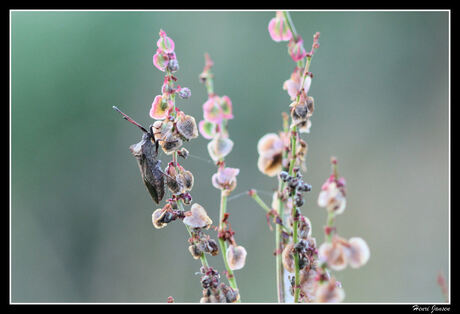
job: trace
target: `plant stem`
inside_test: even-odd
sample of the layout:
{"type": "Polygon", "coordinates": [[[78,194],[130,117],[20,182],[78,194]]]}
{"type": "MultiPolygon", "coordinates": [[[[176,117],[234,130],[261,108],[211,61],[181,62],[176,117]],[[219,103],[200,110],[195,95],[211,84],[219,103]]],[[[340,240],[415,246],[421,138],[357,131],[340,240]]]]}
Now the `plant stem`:
{"type": "MultiPolygon", "coordinates": [[[[297,129],[297,125],[293,125],[291,132],[291,158],[289,170],[289,175],[293,176],[293,171],[296,159],[296,149],[297,129]]],[[[298,303],[299,299],[300,291],[299,258],[298,252],[294,252],[295,270],[295,286],[294,303],[298,303]]],[[[293,244],[295,245],[298,240],[298,221],[297,208],[294,203],[293,205],[291,214],[293,222],[293,244]]]]}
{"type": "MultiPolygon", "coordinates": [[[[251,197],[257,202],[259,206],[267,212],[267,214],[270,214],[272,210],[268,206],[259,196],[256,191],[257,190],[252,190],[251,197]]],[[[290,231],[286,226],[278,224],[275,224],[284,230],[288,233],[290,233],[290,231]]]]}
{"type": "Polygon", "coordinates": [[[298,35],[296,31],[295,27],[293,23],[289,12],[287,11],[283,11],[283,14],[287,23],[288,26],[292,34],[294,41],[297,41],[298,35]]]}
{"type": "MultiPolygon", "coordinates": [[[[230,267],[226,256],[226,252],[228,248],[227,243],[223,239],[219,238],[219,242],[221,250],[222,255],[227,272],[227,277],[230,285],[234,290],[238,290],[238,288],[235,275],[234,275],[233,271],[230,267]]],[[[225,195],[225,191],[222,190],[221,193],[220,214],[219,221],[219,231],[223,230],[223,224],[224,214],[226,213],[227,201],[227,196],[225,195]]],[[[237,302],[237,303],[241,303],[241,294],[240,297],[237,302]]]]}

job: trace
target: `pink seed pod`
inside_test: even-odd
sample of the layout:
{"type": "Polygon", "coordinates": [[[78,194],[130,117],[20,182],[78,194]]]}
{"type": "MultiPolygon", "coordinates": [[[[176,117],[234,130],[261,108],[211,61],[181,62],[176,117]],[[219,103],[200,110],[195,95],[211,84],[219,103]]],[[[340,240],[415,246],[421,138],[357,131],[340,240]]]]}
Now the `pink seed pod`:
{"type": "Polygon", "coordinates": [[[321,303],[338,303],[343,301],[345,297],[345,293],[343,289],[338,285],[336,283],[335,279],[331,279],[330,281],[322,284],[319,284],[316,290],[316,300],[314,301],[321,303]]]}
{"type": "Polygon", "coordinates": [[[219,167],[217,173],[212,176],[212,183],[215,188],[223,190],[230,192],[235,189],[237,184],[236,177],[239,173],[241,171],[237,168],[221,167],[219,167]]]}
{"type": "Polygon", "coordinates": [[[156,96],[153,102],[149,113],[151,118],[158,120],[162,120],[166,118],[169,110],[172,106],[171,102],[165,99],[160,95],[159,95],[157,96],[156,96]]]}
{"type": "Polygon", "coordinates": [[[299,35],[296,42],[292,37],[288,44],[288,52],[294,62],[297,62],[303,59],[307,54],[307,53],[303,45],[303,41],[299,35]]]}
{"type": "Polygon", "coordinates": [[[160,30],[159,35],[160,35],[160,39],[158,39],[157,44],[157,48],[166,53],[171,53],[173,52],[175,47],[174,42],[171,38],[169,38],[163,30],[160,30]]]}
{"type": "Polygon", "coordinates": [[[185,213],[185,217],[182,222],[192,228],[201,229],[207,229],[211,226],[212,222],[212,221],[207,214],[205,210],[202,206],[197,203],[196,203],[192,205],[191,210],[185,213]]]}
{"type": "Polygon", "coordinates": [[[165,72],[166,69],[169,62],[169,59],[167,55],[159,49],[158,49],[156,53],[154,54],[153,59],[153,65],[158,69],[163,72],[165,72]]]}
{"type": "Polygon", "coordinates": [[[333,212],[336,214],[340,214],[344,212],[346,205],[346,199],[339,188],[338,189],[337,185],[335,181],[330,182],[328,181],[322,186],[322,190],[318,196],[318,200],[317,202],[319,207],[325,207],[329,212],[333,212]]]}
{"type": "Polygon", "coordinates": [[[226,256],[230,269],[234,270],[238,270],[243,268],[244,267],[247,254],[246,249],[242,246],[235,246],[231,245],[227,248],[226,255],[226,256]]]}
{"type": "Polygon", "coordinates": [[[217,124],[214,123],[206,120],[203,120],[199,122],[199,131],[204,138],[206,139],[210,139],[214,138],[217,133],[216,128],[217,124]]]}
{"type": "Polygon", "coordinates": [[[220,123],[222,121],[223,117],[223,112],[221,106],[221,100],[219,96],[212,96],[208,98],[208,99],[203,105],[203,109],[204,119],[208,121],[216,123],[220,123]]]}
{"type": "Polygon", "coordinates": [[[220,100],[220,105],[222,112],[222,118],[227,120],[235,118],[234,117],[232,111],[232,103],[229,97],[227,96],[222,96],[220,100]]]}
{"type": "Polygon", "coordinates": [[[271,37],[275,42],[285,41],[289,41],[292,37],[292,34],[288,27],[288,26],[282,12],[281,11],[277,11],[276,13],[276,17],[271,19],[268,25],[268,30],[271,37]]]}
{"type": "Polygon", "coordinates": [[[319,248],[318,253],[320,261],[325,261],[330,268],[334,270],[339,271],[345,269],[347,265],[348,261],[348,257],[345,248],[339,243],[335,243],[333,240],[333,243],[323,243],[319,248]]]}
{"type": "Polygon", "coordinates": [[[366,264],[370,257],[370,251],[368,246],[366,242],[361,238],[357,237],[353,237],[348,240],[349,246],[346,251],[347,252],[349,265],[353,268],[358,268],[366,264]]]}
{"type": "Polygon", "coordinates": [[[210,142],[209,142],[207,146],[209,155],[210,155],[214,162],[216,162],[228,155],[231,151],[233,147],[233,141],[228,138],[225,137],[220,134],[219,134],[210,142]]]}

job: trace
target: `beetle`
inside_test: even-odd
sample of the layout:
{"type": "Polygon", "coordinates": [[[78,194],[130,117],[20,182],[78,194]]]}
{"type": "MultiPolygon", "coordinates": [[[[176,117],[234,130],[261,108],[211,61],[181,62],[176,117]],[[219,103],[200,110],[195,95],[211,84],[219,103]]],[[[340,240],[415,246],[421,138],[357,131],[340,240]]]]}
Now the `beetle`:
{"type": "Polygon", "coordinates": [[[165,194],[165,183],[164,176],[166,176],[173,180],[175,180],[161,170],[161,160],[158,159],[158,149],[160,140],[156,140],[155,137],[152,125],[148,130],[142,126],[120,110],[114,105],[113,109],[120,113],[123,117],[126,120],[140,128],[143,133],[141,141],[136,144],[131,145],[129,148],[131,152],[136,159],[140,170],[143,181],[148,191],[155,203],[159,204],[165,194]]]}

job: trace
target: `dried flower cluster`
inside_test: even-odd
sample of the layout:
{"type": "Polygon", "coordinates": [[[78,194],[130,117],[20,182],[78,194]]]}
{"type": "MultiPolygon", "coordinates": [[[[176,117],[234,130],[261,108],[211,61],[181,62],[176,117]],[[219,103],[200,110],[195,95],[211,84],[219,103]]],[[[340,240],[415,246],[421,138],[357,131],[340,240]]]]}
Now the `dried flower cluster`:
{"type": "Polygon", "coordinates": [[[252,189],[249,194],[267,211],[267,218],[272,215],[276,224],[276,256],[278,296],[278,302],[287,302],[292,294],[294,302],[341,302],[345,295],[342,285],[331,276],[329,269],[340,270],[349,265],[354,269],[363,265],[369,260],[369,249],[365,241],[360,238],[343,239],[334,233],[333,221],[335,216],[342,213],[346,206],[345,179],[337,177],[336,167],[331,176],[322,187],[318,200],[318,205],[328,210],[328,224],[325,229],[327,241],[317,248],[316,240],[312,235],[312,227],[309,219],[300,213],[300,209],[305,203],[304,194],[312,189],[311,185],[304,181],[301,170],[306,171],[305,163],[308,145],[299,135],[303,133],[310,133],[312,116],[315,108],[314,98],[309,95],[313,74],[309,71],[311,60],[315,50],[319,48],[319,33],[314,34],[311,50],[307,51],[304,47],[302,38],[297,34],[288,12],[278,11],[273,19],[269,22],[268,29],[271,38],[277,42],[288,42],[287,49],[290,56],[296,65],[289,79],[284,82],[283,89],[287,91],[290,100],[289,115],[283,112],[283,130],[278,133],[268,133],[259,140],[257,148],[259,156],[258,169],[265,175],[278,178],[278,191],[274,193],[271,210],[252,189]],[[290,288],[287,292],[284,280],[284,272],[292,274],[290,278],[290,288]]]}
{"type": "Polygon", "coordinates": [[[205,65],[203,71],[199,76],[200,80],[206,87],[208,95],[208,99],[203,105],[203,114],[204,120],[200,121],[199,126],[200,132],[204,138],[211,140],[208,145],[208,151],[210,156],[217,166],[217,172],[212,177],[212,183],[215,188],[221,191],[221,198],[218,233],[219,243],[222,251],[222,255],[226,268],[227,276],[230,285],[234,292],[238,294],[238,302],[240,302],[236,280],[233,270],[238,270],[244,267],[247,253],[245,248],[236,243],[233,231],[229,222],[229,214],[227,211],[227,198],[237,185],[237,176],[240,170],[236,168],[225,167],[225,158],[231,151],[233,147],[233,141],[229,138],[228,125],[228,120],[233,119],[232,102],[228,96],[221,97],[214,93],[213,85],[213,75],[211,71],[213,64],[209,54],[205,53],[205,65]]]}

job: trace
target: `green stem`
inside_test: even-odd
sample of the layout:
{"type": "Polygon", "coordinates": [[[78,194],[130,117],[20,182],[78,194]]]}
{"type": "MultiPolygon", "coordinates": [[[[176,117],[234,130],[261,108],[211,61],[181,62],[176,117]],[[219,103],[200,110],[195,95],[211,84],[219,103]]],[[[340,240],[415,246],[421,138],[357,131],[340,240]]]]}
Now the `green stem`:
{"type": "Polygon", "coordinates": [[[287,11],[283,11],[283,14],[287,23],[288,26],[292,34],[294,41],[297,41],[298,35],[296,31],[295,27],[293,23],[289,12],[287,11]]]}
{"type": "MultiPolygon", "coordinates": [[[[289,175],[293,176],[293,171],[296,159],[296,149],[297,129],[297,125],[293,125],[291,132],[291,158],[289,170],[289,175]]],[[[300,290],[299,259],[299,255],[296,251],[294,254],[295,268],[295,286],[294,303],[298,303],[299,300],[300,290]]],[[[298,223],[297,206],[293,205],[291,214],[293,222],[293,241],[294,245],[298,242],[298,223]]]]}
{"type": "MultiPolygon", "coordinates": [[[[251,196],[258,204],[262,209],[264,209],[267,214],[270,214],[272,210],[273,209],[270,209],[266,203],[260,198],[255,190],[252,190],[251,196]]],[[[288,233],[290,233],[290,231],[286,226],[278,224],[275,224],[284,230],[288,233]]]]}
{"type": "MultiPolygon", "coordinates": [[[[234,290],[238,290],[237,281],[236,283],[236,278],[233,271],[230,267],[226,256],[226,252],[228,248],[227,243],[223,239],[219,238],[219,242],[221,250],[221,252],[227,272],[227,277],[230,285],[234,290]]],[[[220,214],[219,223],[219,231],[223,230],[224,225],[223,221],[225,213],[226,213],[227,201],[227,197],[224,190],[222,190],[221,193],[220,214]]],[[[237,302],[237,303],[241,303],[241,295],[240,293],[240,297],[237,302]]]]}
{"type": "MultiPolygon", "coordinates": [[[[328,212],[327,222],[327,226],[330,230],[333,226],[334,220],[335,214],[334,216],[334,212],[328,212]]],[[[328,235],[326,235],[326,241],[330,243],[332,240],[333,233],[331,229],[328,235]]]]}
{"type": "MultiPolygon", "coordinates": [[[[281,254],[283,240],[281,236],[281,226],[277,224],[275,227],[275,236],[276,246],[275,244],[277,254],[276,257],[276,275],[278,298],[278,303],[286,303],[285,297],[286,293],[289,293],[289,291],[285,291],[284,274],[284,269],[282,263],[282,258],[281,254]]],[[[280,218],[284,220],[284,203],[282,198],[283,192],[287,183],[278,178],[279,182],[278,199],[278,206],[277,211],[280,218]]],[[[289,128],[289,117],[287,114],[283,116],[283,132],[288,134],[289,128]]],[[[288,156],[288,153],[286,149],[283,149],[282,157],[282,161],[286,160],[288,156]]],[[[288,228],[282,226],[286,229],[288,228]]]]}

